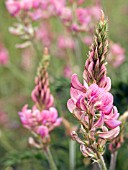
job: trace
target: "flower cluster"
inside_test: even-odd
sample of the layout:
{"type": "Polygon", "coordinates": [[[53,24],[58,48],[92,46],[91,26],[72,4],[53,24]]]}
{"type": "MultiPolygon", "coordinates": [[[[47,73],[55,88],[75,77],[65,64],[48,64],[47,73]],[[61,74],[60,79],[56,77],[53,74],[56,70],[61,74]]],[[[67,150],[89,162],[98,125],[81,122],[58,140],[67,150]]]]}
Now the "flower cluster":
{"type": "Polygon", "coordinates": [[[35,105],[30,109],[26,108],[29,107],[26,105],[23,107],[21,112],[19,112],[19,115],[22,123],[24,127],[30,130],[35,136],[36,137],[41,137],[42,143],[44,144],[48,144],[50,141],[50,136],[49,134],[55,127],[60,126],[62,120],[60,119],[62,118],[58,118],[58,113],[55,107],[54,106],[54,99],[51,93],[50,94],[49,81],[47,70],[47,69],[49,62],[49,57],[47,49],[45,49],[45,52],[42,60],[39,66],[37,74],[38,74],[36,78],[35,79],[35,87],[33,91],[32,92],[32,100],[34,101],[35,105]]]}
{"type": "MultiPolygon", "coordinates": [[[[55,36],[50,24],[50,19],[56,17],[64,27],[65,31],[71,35],[71,32],[72,33],[79,36],[80,40],[84,43],[89,46],[92,42],[93,38],[92,35],[94,31],[94,26],[97,21],[100,17],[100,9],[102,8],[100,2],[96,2],[96,4],[91,6],[82,7],[81,4],[85,3],[84,2],[83,0],[75,1],[71,0],[68,2],[65,0],[57,1],[59,0],[46,0],[48,1],[40,0],[7,0],[6,5],[7,9],[11,15],[18,18],[18,23],[14,24],[14,26],[10,28],[10,32],[20,37],[20,38],[25,40],[25,43],[22,44],[17,46],[19,48],[24,48],[31,45],[33,39],[41,40],[41,42],[44,46],[50,47],[51,42],[54,41],[55,36]],[[32,23],[36,21],[40,23],[41,24],[34,26],[32,23]]],[[[112,64],[113,67],[117,67],[121,64],[122,64],[125,58],[124,49],[117,44],[113,44],[111,45],[110,46],[110,54],[108,57],[108,62],[112,64]]],[[[70,39],[66,37],[64,42],[61,34],[57,39],[58,50],[59,48],[64,51],[64,46],[67,47],[65,48],[70,48],[71,50],[76,48],[76,45],[74,45],[74,41],[72,37],[70,39]],[[65,44],[63,47],[63,45],[61,44],[65,44]]]]}
{"type": "Polygon", "coordinates": [[[28,11],[32,9],[36,9],[40,6],[41,2],[41,0],[35,0],[37,1],[33,0],[27,0],[29,1],[23,0],[17,0],[19,1],[15,0],[7,0],[6,2],[6,6],[9,12],[12,16],[17,16],[23,11],[28,11]]]}
{"type": "Polygon", "coordinates": [[[43,139],[49,138],[49,132],[53,130],[55,127],[59,126],[61,122],[61,118],[58,118],[58,114],[57,110],[53,107],[50,107],[49,110],[44,110],[40,111],[36,106],[33,106],[32,110],[27,108],[29,106],[25,105],[22,109],[21,113],[20,111],[19,114],[20,118],[23,125],[23,126],[36,134],[40,135],[42,138],[43,139]]]}
{"type": "Polygon", "coordinates": [[[95,134],[91,134],[93,139],[95,137],[92,135],[96,135],[102,138],[106,139],[110,139],[110,140],[117,136],[119,132],[119,125],[122,123],[118,120],[119,114],[116,107],[114,106],[113,105],[113,97],[111,93],[106,91],[104,88],[100,88],[97,84],[91,84],[88,88],[87,84],[83,86],[78,80],[77,76],[78,75],[74,74],[71,79],[71,86],[72,86],[70,90],[71,99],[69,99],[68,103],[68,107],[71,113],[80,121],[83,126],[94,133],[95,134]],[[91,124],[90,124],[88,115],[92,117],[92,121],[91,124]],[[96,132],[97,128],[99,130],[96,132]]]}
{"type": "Polygon", "coordinates": [[[119,134],[120,129],[119,125],[122,123],[118,120],[119,114],[117,108],[113,104],[113,96],[109,91],[111,87],[111,83],[110,78],[106,76],[106,72],[105,61],[107,54],[108,49],[107,32],[107,22],[104,18],[103,12],[102,16],[95,33],[94,41],[89,52],[88,58],[85,64],[85,67],[83,75],[84,83],[83,85],[79,82],[77,74],[73,74],[71,80],[71,86],[70,93],[71,97],[68,101],[67,105],[69,110],[73,115],[80,123],[81,127],[80,126],[80,131],[83,135],[83,139],[79,138],[75,131],[72,132],[72,138],[80,144],[80,148],[83,155],[87,157],[87,156],[96,161],[99,159],[99,155],[103,155],[105,144],[109,139],[110,141],[114,138],[119,134]]]}

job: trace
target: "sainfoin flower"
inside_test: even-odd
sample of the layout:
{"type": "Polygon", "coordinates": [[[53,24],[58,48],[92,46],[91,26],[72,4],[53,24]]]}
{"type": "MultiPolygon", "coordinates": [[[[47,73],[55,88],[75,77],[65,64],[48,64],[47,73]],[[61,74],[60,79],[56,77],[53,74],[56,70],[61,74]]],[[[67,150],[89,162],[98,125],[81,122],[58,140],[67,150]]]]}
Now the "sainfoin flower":
{"type": "Polygon", "coordinates": [[[38,68],[38,73],[36,78],[35,79],[35,87],[33,91],[32,92],[32,99],[34,102],[35,103],[32,109],[28,109],[28,106],[26,105],[23,107],[21,112],[19,112],[19,115],[22,123],[24,127],[30,130],[35,136],[35,137],[39,137],[42,139],[42,143],[47,145],[50,140],[50,136],[49,134],[55,127],[60,126],[62,119],[60,118],[58,118],[58,113],[55,107],[54,106],[54,99],[51,93],[50,92],[49,83],[49,79],[48,75],[47,68],[49,64],[49,57],[47,48],[46,47],[43,58],[38,68]]]}
{"type": "Polygon", "coordinates": [[[104,18],[103,12],[101,18],[101,19],[97,27],[94,38],[94,42],[91,46],[88,57],[86,61],[84,70],[83,75],[83,84],[79,82],[77,74],[73,74],[71,78],[71,85],[70,94],[71,98],[67,101],[67,106],[69,110],[75,118],[79,121],[80,125],[80,131],[83,137],[79,138],[76,132],[74,130],[71,134],[72,138],[77,141],[80,145],[80,149],[82,153],[85,157],[89,157],[93,160],[97,161],[99,159],[99,155],[101,155],[104,153],[105,143],[115,138],[119,134],[121,121],[118,120],[119,114],[117,108],[113,104],[113,95],[109,92],[111,88],[111,79],[106,75],[106,71],[105,60],[107,56],[108,47],[107,32],[107,22],[104,18]]]}
{"type": "Polygon", "coordinates": [[[71,86],[72,86],[70,90],[71,99],[69,99],[67,104],[68,108],[73,115],[86,127],[88,128],[89,122],[88,116],[90,115],[94,118],[93,119],[90,129],[91,128],[92,131],[97,130],[95,129],[100,128],[100,130],[98,129],[97,135],[102,138],[107,139],[111,139],[117,136],[119,132],[119,126],[121,123],[121,122],[117,120],[119,116],[119,114],[115,106],[113,106],[113,97],[111,93],[106,91],[104,88],[100,88],[97,84],[93,84],[88,87],[87,84],[84,86],[79,82],[76,74],[73,74],[71,80],[71,86]],[[105,126],[105,130],[104,132],[104,128],[105,126]]]}
{"type": "Polygon", "coordinates": [[[21,113],[20,111],[19,114],[20,118],[23,125],[23,126],[36,134],[38,134],[43,138],[47,137],[49,134],[49,132],[53,130],[53,129],[61,124],[61,118],[58,118],[58,114],[57,110],[53,107],[51,107],[47,110],[43,110],[41,111],[35,106],[34,105],[32,109],[30,109],[26,108],[29,106],[25,105],[22,109],[21,113]]]}

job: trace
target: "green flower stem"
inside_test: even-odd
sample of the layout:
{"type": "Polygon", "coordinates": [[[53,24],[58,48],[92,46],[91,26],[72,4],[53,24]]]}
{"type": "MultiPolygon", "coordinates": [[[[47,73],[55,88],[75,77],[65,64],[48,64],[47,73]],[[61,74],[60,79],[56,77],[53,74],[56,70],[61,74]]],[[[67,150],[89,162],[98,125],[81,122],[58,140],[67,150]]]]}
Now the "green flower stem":
{"type": "Polygon", "coordinates": [[[100,170],[107,170],[107,169],[104,159],[102,155],[98,154],[99,159],[100,159],[98,163],[100,168],[100,170]]]}
{"type": "Polygon", "coordinates": [[[69,158],[70,163],[69,161],[70,170],[75,170],[76,162],[76,141],[70,140],[69,143],[69,156],[70,160],[69,158]]]}
{"type": "Polygon", "coordinates": [[[45,155],[49,163],[51,170],[57,170],[57,168],[54,161],[49,147],[47,147],[45,151],[45,155]]]}
{"type": "Polygon", "coordinates": [[[111,159],[110,166],[109,170],[115,170],[116,166],[117,152],[117,151],[113,153],[111,153],[111,159]]]}

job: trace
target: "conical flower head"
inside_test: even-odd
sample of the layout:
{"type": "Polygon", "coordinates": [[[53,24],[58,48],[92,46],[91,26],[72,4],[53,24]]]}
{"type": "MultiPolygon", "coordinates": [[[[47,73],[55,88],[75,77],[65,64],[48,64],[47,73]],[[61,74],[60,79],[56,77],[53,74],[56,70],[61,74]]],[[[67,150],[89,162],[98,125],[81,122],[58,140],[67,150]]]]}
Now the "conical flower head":
{"type": "Polygon", "coordinates": [[[42,60],[38,68],[37,73],[37,77],[35,79],[35,87],[33,91],[32,92],[32,100],[35,102],[36,106],[40,109],[38,110],[49,109],[52,105],[53,107],[54,99],[51,93],[50,94],[49,82],[49,78],[47,70],[49,64],[49,60],[48,49],[46,48],[44,52],[44,55],[42,60]]]}
{"type": "Polygon", "coordinates": [[[102,13],[101,19],[99,23],[98,24],[97,28],[95,32],[94,40],[92,45],[90,48],[89,54],[88,55],[88,59],[86,60],[85,67],[83,75],[84,80],[86,81],[88,85],[95,83],[101,87],[106,88],[107,91],[109,91],[111,87],[111,82],[109,78],[107,77],[106,76],[106,69],[105,62],[108,50],[108,42],[107,37],[108,25],[107,20],[104,20],[104,14],[102,13]]]}

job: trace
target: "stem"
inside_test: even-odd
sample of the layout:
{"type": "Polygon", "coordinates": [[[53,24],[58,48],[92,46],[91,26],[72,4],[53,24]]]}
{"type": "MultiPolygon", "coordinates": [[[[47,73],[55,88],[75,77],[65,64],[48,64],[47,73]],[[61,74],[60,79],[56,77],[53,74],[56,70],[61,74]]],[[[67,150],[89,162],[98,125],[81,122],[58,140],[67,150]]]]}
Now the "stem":
{"type": "Polygon", "coordinates": [[[116,166],[116,161],[118,152],[117,151],[113,153],[111,153],[111,159],[110,166],[109,170],[115,170],[116,166]]]}
{"type": "Polygon", "coordinates": [[[54,161],[49,147],[47,147],[45,151],[45,155],[49,163],[51,170],[57,170],[57,168],[54,161]]]}
{"type": "Polygon", "coordinates": [[[75,170],[76,162],[76,142],[72,140],[70,140],[69,143],[69,159],[70,157],[69,161],[71,162],[69,162],[70,168],[70,170],[75,170]]]}
{"type": "Polygon", "coordinates": [[[100,169],[101,170],[107,170],[107,169],[104,159],[102,155],[98,154],[98,156],[100,159],[99,164],[98,162],[100,169]]]}

